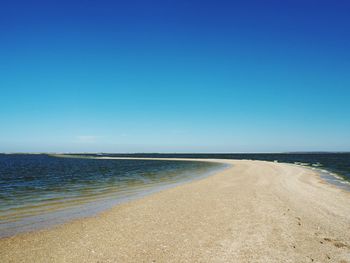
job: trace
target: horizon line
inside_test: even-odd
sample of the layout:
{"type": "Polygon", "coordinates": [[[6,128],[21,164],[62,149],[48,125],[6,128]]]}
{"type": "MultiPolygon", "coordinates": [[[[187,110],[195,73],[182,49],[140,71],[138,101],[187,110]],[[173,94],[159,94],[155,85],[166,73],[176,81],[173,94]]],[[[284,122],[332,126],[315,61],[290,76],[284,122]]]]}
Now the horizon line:
{"type": "Polygon", "coordinates": [[[333,153],[350,153],[350,151],[297,151],[283,152],[279,152],[275,151],[277,152],[0,152],[0,154],[69,154],[122,154],[133,154],[131,155],[140,154],[158,154],[162,155],[167,154],[312,154],[333,153]]]}

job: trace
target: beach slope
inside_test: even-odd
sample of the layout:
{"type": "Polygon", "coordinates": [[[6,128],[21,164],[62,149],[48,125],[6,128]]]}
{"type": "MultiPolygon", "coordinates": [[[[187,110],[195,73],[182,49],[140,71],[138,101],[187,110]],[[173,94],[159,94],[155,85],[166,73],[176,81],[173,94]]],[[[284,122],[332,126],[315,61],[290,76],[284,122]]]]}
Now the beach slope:
{"type": "Polygon", "coordinates": [[[350,262],[350,194],[324,182],[311,170],[293,165],[260,161],[220,160],[208,160],[232,164],[232,166],[212,176],[156,193],[115,207],[94,217],[77,220],[45,230],[22,234],[13,237],[0,239],[0,262],[7,262],[343,262],[350,262]]]}

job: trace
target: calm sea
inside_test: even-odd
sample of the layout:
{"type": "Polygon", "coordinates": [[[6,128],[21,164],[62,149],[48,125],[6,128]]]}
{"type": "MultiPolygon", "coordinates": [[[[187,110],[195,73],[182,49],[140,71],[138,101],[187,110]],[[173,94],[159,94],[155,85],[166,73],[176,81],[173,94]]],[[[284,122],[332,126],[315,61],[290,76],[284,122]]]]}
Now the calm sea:
{"type": "Polygon", "coordinates": [[[317,171],[323,179],[335,185],[340,188],[350,191],[350,152],[346,153],[280,153],[238,154],[193,154],[189,153],[185,154],[163,154],[151,153],[129,154],[90,154],[86,156],[99,156],[122,157],[143,157],[166,158],[200,158],[223,159],[240,159],[253,160],[274,161],[301,165],[317,171]]]}
{"type": "Polygon", "coordinates": [[[204,162],[141,160],[101,160],[85,158],[62,158],[41,154],[0,154],[0,236],[6,236],[21,232],[40,228],[75,218],[91,215],[103,210],[123,201],[128,200],[196,178],[207,175],[225,166],[219,164],[204,162]]]}
{"type": "Polygon", "coordinates": [[[350,181],[350,153],[270,153],[248,154],[190,154],[150,154],[143,154],[90,154],[90,156],[102,156],[100,155],[115,157],[143,157],[166,158],[201,158],[224,159],[239,159],[254,160],[277,161],[281,162],[298,164],[306,166],[315,167],[319,169],[331,172],[340,176],[346,180],[350,181]]]}
{"type": "Polygon", "coordinates": [[[94,159],[85,157],[99,157],[104,156],[119,157],[196,158],[245,159],[274,161],[292,163],[306,166],[319,171],[322,177],[330,182],[342,187],[349,189],[349,183],[343,180],[350,181],[350,153],[300,153],[296,154],[97,154],[82,155],[85,158],[63,158],[42,154],[0,154],[0,236],[6,236],[21,232],[40,228],[72,219],[91,215],[109,208],[118,203],[128,200],[206,175],[225,167],[219,164],[203,162],[142,160],[128,160],[94,159]]]}

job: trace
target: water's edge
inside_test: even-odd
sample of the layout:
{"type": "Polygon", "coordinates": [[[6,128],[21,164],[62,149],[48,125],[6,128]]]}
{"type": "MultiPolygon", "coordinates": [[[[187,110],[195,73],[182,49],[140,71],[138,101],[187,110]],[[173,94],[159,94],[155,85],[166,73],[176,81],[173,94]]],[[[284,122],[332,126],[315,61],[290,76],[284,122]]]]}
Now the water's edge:
{"type": "MultiPolygon", "coordinates": [[[[232,166],[231,164],[228,164],[217,162],[218,166],[214,167],[203,173],[199,173],[193,176],[181,179],[175,182],[167,182],[161,185],[152,186],[144,188],[136,189],[136,191],[131,191],[128,195],[116,197],[111,196],[101,200],[95,201],[56,211],[52,211],[39,215],[25,218],[16,222],[4,223],[0,224],[0,238],[8,237],[22,233],[40,230],[63,224],[73,220],[80,219],[97,215],[100,213],[112,208],[117,205],[125,203],[134,200],[140,199],[151,194],[155,193],[181,185],[194,181],[200,180],[224,170],[232,166]]],[[[344,190],[350,191],[350,182],[345,180],[342,176],[334,172],[328,170],[323,167],[316,167],[302,163],[278,162],[281,163],[299,166],[314,171],[319,177],[323,181],[329,184],[344,190]]],[[[195,162],[199,161],[206,162],[210,162],[212,161],[194,158],[186,161],[195,162]]],[[[81,157],[83,158],[106,159],[110,159],[107,157],[81,157]]],[[[55,157],[70,158],[79,158],[79,156],[57,156],[55,157]]],[[[125,158],[129,160],[133,158],[125,158]]]]}
{"type": "MultiPolygon", "coordinates": [[[[95,216],[117,205],[140,199],[149,195],[184,184],[203,179],[210,176],[218,173],[232,166],[229,164],[217,163],[217,166],[209,169],[203,173],[199,173],[193,176],[187,178],[183,178],[175,182],[169,182],[159,185],[136,189],[136,191],[130,191],[130,193],[123,196],[115,197],[110,197],[100,200],[86,203],[72,207],[68,207],[62,210],[52,211],[31,217],[27,217],[18,221],[0,224],[0,239],[24,233],[47,229],[56,226],[64,224],[70,221],[95,216]]],[[[195,159],[189,161],[198,162],[195,159]]],[[[59,156],[61,157],[68,158],[65,156],[59,156]]],[[[72,158],[80,158],[76,156],[72,158]]]]}
{"type": "Polygon", "coordinates": [[[350,191],[350,182],[345,178],[339,174],[330,170],[323,168],[319,168],[297,164],[293,164],[293,165],[300,166],[304,168],[309,169],[317,173],[317,174],[322,181],[326,183],[346,191],[350,191]]]}

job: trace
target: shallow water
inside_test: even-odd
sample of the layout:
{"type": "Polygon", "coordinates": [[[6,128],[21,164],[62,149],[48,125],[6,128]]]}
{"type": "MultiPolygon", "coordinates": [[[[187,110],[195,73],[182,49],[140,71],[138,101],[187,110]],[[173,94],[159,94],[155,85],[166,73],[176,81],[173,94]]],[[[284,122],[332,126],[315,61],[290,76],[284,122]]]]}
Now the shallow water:
{"type": "Polygon", "coordinates": [[[84,155],[86,158],[60,158],[47,155],[17,154],[0,154],[0,237],[12,235],[21,232],[40,228],[64,222],[68,220],[92,215],[125,201],[137,198],[153,192],[191,180],[202,177],[225,167],[221,164],[202,162],[142,160],[130,160],[94,159],[89,157],[113,156],[128,157],[184,158],[242,159],[275,161],[300,165],[308,167],[320,173],[321,178],[343,189],[350,190],[350,153],[297,153],[293,154],[130,154],[114,154],[84,155]]]}
{"type": "MultiPolygon", "coordinates": [[[[238,153],[234,154],[195,154],[187,153],[189,154],[149,154],[102,154],[102,156],[129,157],[143,157],[166,158],[200,158],[223,159],[239,159],[256,160],[275,161],[287,163],[292,163],[300,165],[309,166],[315,168],[326,170],[350,182],[350,153],[255,153],[247,154],[249,153],[242,154],[238,153]]],[[[91,156],[98,156],[96,155],[88,155],[91,156]]],[[[97,155],[101,157],[101,154],[97,155]]]]}
{"type": "Polygon", "coordinates": [[[252,154],[246,153],[242,154],[238,153],[234,154],[192,154],[191,153],[185,154],[150,154],[146,153],[144,154],[90,154],[86,156],[100,156],[123,157],[143,157],[166,158],[199,158],[222,159],[234,159],[257,160],[271,161],[296,164],[297,165],[304,166],[317,171],[322,179],[336,186],[345,190],[350,191],[350,153],[250,153],[252,154]]]}
{"type": "Polygon", "coordinates": [[[221,164],[202,162],[174,161],[140,160],[120,160],[81,158],[60,158],[47,155],[13,154],[9,155],[0,155],[0,236],[6,236],[25,231],[36,229],[65,221],[71,219],[91,215],[124,201],[128,200],[183,182],[206,175],[223,167],[221,164]]]}

